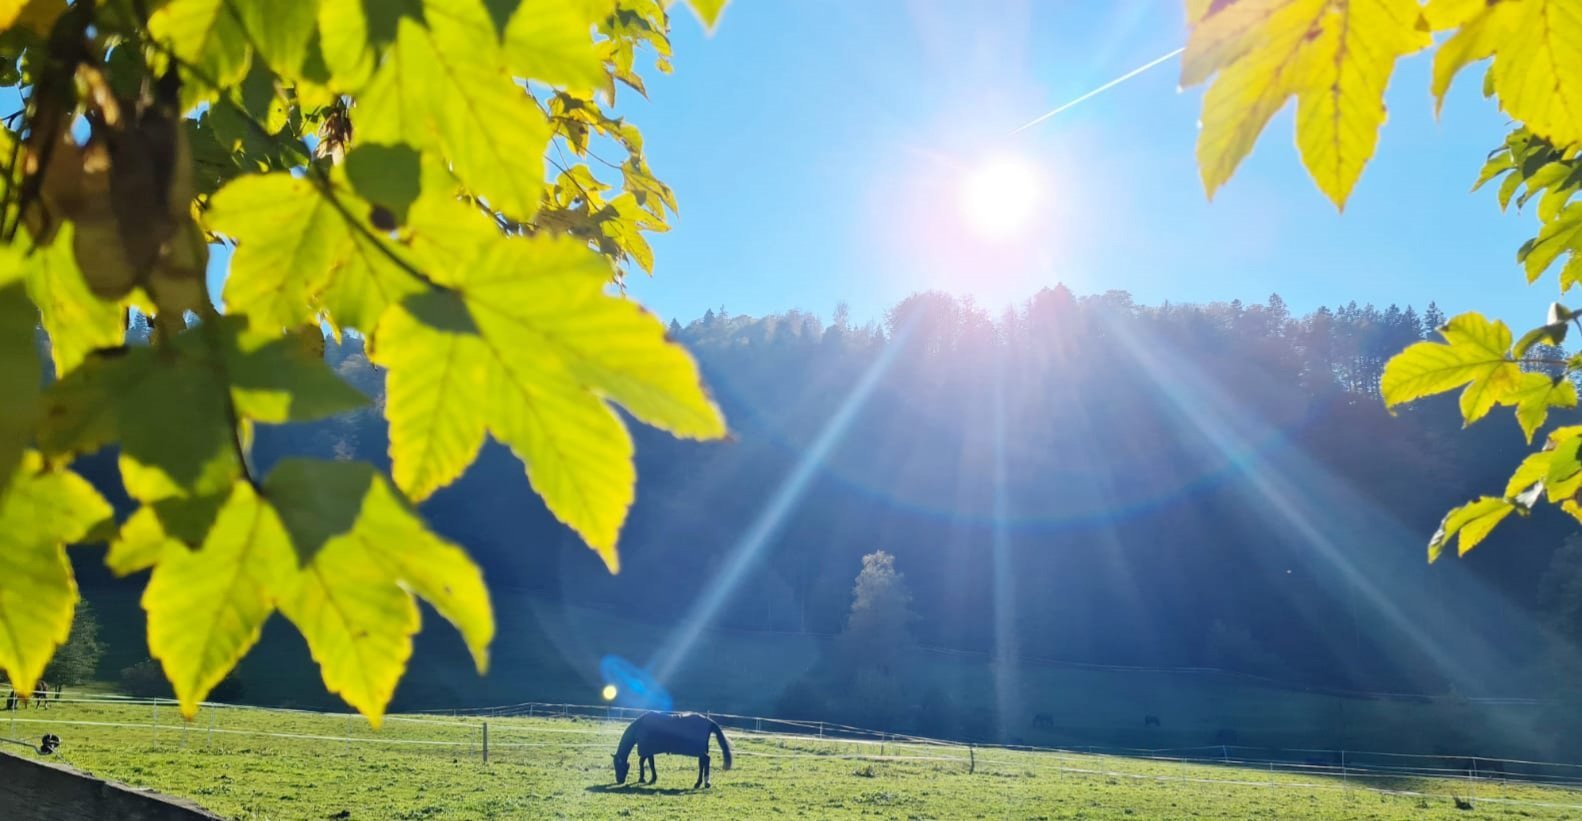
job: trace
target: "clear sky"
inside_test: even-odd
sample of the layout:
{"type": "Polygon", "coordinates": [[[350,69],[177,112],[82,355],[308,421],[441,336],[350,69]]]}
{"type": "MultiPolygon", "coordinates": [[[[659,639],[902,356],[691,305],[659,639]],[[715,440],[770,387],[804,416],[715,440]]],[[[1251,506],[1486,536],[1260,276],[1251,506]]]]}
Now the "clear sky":
{"type": "Polygon", "coordinates": [[[675,18],[675,74],[650,80],[650,102],[622,99],[621,110],[643,129],[654,170],[676,188],[682,209],[672,233],[654,238],[657,262],[654,279],[633,278],[631,293],[663,316],[690,319],[712,306],[752,315],[800,307],[827,317],[841,300],[863,321],[911,292],[933,288],[972,294],[993,311],[1061,280],[1081,294],[1125,288],[1140,301],[1262,300],[1276,291],[1298,312],[1346,301],[1424,305],[1433,298],[1449,313],[1480,307],[1523,328],[1538,324],[1557,287],[1554,275],[1528,287],[1513,255],[1538,226],[1533,214],[1501,215],[1491,191],[1468,193],[1483,158],[1507,133],[1506,119],[1480,94],[1481,66],[1466,71],[1436,121],[1428,88],[1429,55],[1402,60],[1388,95],[1390,115],[1375,156],[1342,216],[1314,187],[1295,155],[1291,109],[1272,122],[1255,152],[1211,204],[1204,195],[1192,157],[1202,88],[1178,91],[1175,60],[1013,137],[1017,125],[1183,44],[1184,23],[1180,0],[981,0],[734,0],[713,36],[680,9],[675,18]],[[991,156],[1021,156],[1039,169],[1043,204],[1028,231],[1011,241],[988,241],[969,230],[960,208],[962,177],[991,156]]]}

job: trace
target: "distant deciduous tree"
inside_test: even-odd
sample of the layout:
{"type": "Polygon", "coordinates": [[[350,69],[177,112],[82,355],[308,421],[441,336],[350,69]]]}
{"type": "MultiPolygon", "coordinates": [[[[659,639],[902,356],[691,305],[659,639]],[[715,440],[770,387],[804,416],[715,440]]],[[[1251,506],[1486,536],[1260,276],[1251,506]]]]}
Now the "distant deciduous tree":
{"type": "Polygon", "coordinates": [[[104,649],[98,638],[98,624],[92,608],[86,601],[80,600],[76,604],[71,629],[67,641],[55,654],[44,673],[44,680],[53,685],[77,686],[94,680],[104,649]]]}

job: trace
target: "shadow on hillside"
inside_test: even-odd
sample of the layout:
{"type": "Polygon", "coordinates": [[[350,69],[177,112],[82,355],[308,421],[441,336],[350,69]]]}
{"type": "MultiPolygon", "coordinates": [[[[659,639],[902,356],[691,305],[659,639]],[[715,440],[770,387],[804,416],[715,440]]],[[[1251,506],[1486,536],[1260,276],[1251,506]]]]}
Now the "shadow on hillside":
{"type": "Polygon", "coordinates": [[[621,794],[655,796],[665,796],[684,795],[704,792],[700,789],[696,790],[689,788],[656,788],[645,785],[631,784],[627,785],[607,784],[589,786],[585,788],[585,792],[605,794],[621,794]]]}

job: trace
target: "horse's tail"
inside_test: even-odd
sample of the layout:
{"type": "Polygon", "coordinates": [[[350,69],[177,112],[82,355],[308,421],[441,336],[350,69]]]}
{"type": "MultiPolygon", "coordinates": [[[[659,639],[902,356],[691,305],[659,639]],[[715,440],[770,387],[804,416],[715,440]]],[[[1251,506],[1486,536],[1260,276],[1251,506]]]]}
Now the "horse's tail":
{"type": "Polygon", "coordinates": [[[710,724],[714,735],[717,740],[722,753],[723,763],[724,769],[729,770],[732,766],[732,753],[731,748],[722,729],[718,723],[710,720],[710,724]]]}

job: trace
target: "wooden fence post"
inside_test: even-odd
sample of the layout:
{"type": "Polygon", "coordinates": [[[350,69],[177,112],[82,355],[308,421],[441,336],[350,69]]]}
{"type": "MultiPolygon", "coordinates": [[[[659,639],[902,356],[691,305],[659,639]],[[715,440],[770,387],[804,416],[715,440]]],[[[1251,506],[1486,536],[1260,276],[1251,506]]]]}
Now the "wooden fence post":
{"type": "Polygon", "coordinates": [[[484,721],[482,725],[482,755],[483,763],[487,765],[489,758],[489,729],[488,722],[484,721]]]}
{"type": "Polygon", "coordinates": [[[973,745],[969,745],[969,774],[975,774],[975,748],[973,745]]]}

